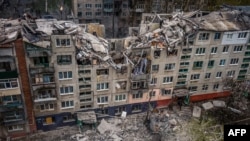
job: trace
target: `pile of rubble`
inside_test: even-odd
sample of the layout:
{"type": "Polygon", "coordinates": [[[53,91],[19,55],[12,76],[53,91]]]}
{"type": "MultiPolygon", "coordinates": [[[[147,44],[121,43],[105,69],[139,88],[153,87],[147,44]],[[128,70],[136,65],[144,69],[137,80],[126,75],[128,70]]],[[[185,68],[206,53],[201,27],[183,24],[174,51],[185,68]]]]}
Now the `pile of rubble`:
{"type": "Polygon", "coordinates": [[[102,119],[97,128],[97,130],[86,130],[88,131],[81,133],[83,134],[78,134],[71,136],[72,141],[73,140],[80,141],[94,141],[98,140],[113,141],[122,141],[120,140],[129,141],[151,141],[153,136],[150,133],[144,124],[144,122],[146,115],[145,113],[141,113],[143,114],[132,115],[125,118],[118,118],[102,119]]]}
{"type": "MultiPolygon", "coordinates": [[[[160,140],[165,141],[171,141],[177,139],[181,141],[185,141],[187,134],[182,132],[182,126],[188,122],[191,117],[191,112],[190,107],[186,114],[180,114],[183,113],[176,109],[172,111],[173,110],[162,109],[164,110],[154,110],[149,113],[149,119],[150,121],[148,125],[146,121],[147,113],[143,113],[134,115],[130,115],[125,118],[116,117],[116,118],[102,119],[96,129],[97,130],[88,130],[80,134],[76,134],[71,136],[71,141],[93,141],[97,140],[114,141],[153,141],[151,140],[158,141],[160,140]]],[[[181,110],[185,112],[185,108],[181,110]]]]}

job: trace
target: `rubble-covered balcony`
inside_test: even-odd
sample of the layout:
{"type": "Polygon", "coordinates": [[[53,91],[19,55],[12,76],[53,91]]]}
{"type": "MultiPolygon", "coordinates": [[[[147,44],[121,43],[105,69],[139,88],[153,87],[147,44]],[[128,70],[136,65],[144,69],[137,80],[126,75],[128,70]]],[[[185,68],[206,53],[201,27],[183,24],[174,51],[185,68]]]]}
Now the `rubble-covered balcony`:
{"type": "Polygon", "coordinates": [[[31,50],[27,51],[27,56],[30,57],[38,57],[51,56],[52,52],[51,49],[42,49],[40,50],[31,50]]]}
{"type": "Polygon", "coordinates": [[[31,75],[35,74],[44,73],[53,73],[55,72],[54,65],[55,64],[45,63],[41,63],[37,64],[30,64],[29,66],[29,70],[31,75]]]}
{"type": "Polygon", "coordinates": [[[148,80],[149,78],[149,74],[151,70],[151,61],[147,56],[147,52],[142,51],[140,55],[139,55],[135,53],[133,57],[132,55],[133,60],[132,60],[135,65],[134,66],[132,70],[131,77],[131,78],[133,81],[138,80],[148,80]]]}
{"type": "Polygon", "coordinates": [[[37,102],[42,102],[53,101],[57,100],[55,89],[40,89],[35,91],[34,92],[34,100],[35,104],[37,102]]]}
{"type": "Polygon", "coordinates": [[[78,58],[77,62],[78,66],[79,69],[83,69],[89,67],[93,67],[91,66],[97,63],[97,61],[93,59],[94,60],[88,59],[83,59],[79,60],[78,58]]]}
{"type": "Polygon", "coordinates": [[[32,45],[34,44],[25,43],[25,47],[27,56],[30,57],[42,57],[51,56],[52,54],[52,47],[51,49],[50,45],[46,45],[46,47],[42,47],[43,46],[45,45],[41,45],[41,47],[40,46],[32,45]]]}
{"type": "Polygon", "coordinates": [[[24,121],[24,112],[22,111],[12,111],[8,112],[5,112],[3,116],[4,125],[5,124],[11,124],[9,123],[24,121]]]}
{"type": "Polygon", "coordinates": [[[96,72],[96,78],[98,82],[103,81],[105,81],[109,79],[109,69],[97,69],[96,72]]]}
{"type": "Polygon", "coordinates": [[[127,81],[118,81],[116,82],[115,83],[115,87],[117,92],[123,92],[127,91],[127,81]]]}

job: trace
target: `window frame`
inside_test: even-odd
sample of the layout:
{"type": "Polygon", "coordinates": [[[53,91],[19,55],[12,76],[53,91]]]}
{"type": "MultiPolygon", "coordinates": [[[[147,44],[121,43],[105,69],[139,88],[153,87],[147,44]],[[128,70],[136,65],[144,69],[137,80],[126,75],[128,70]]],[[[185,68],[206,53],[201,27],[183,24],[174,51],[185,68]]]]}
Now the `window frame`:
{"type": "Polygon", "coordinates": [[[165,76],[167,77],[163,77],[163,84],[169,84],[173,83],[173,78],[174,80],[173,76],[165,76]]]}
{"type": "Polygon", "coordinates": [[[73,72],[71,71],[64,71],[62,72],[58,72],[58,80],[66,80],[73,79],[73,72]]]}

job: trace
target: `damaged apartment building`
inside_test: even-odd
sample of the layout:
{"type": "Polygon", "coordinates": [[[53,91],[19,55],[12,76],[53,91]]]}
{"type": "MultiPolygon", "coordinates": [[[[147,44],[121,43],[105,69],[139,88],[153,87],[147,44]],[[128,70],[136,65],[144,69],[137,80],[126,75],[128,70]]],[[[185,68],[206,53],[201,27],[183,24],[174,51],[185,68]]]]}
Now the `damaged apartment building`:
{"type": "MultiPolygon", "coordinates": [[[[137,35],[119,39],[104,39],[104,30],[101,25],[81,24],[76,24],[70,21],[59,21],[55,19],[32,19],[9,21],[2,20],[3,27],[12,27],[9,33],[5,30],[1,36],[1,49],[6,50],[5,46],[12,45],[10,49],[21,50],[9,56],[17,61],[10,66],[5,58],[1,56],[1,73],[7,73],[3,66],[15,71],[14,65],[18,66],[19,70],[14,76],[0,75],[0,87],[1,104],[5,100],[4,96],[19,95],[21,99],[25,99],[24,114],[29,120],[26,125],[33,125],[38,130],[51,130],[61,126],[76,124],[76,118],[80,113],[90,111],[95,113],[98,119],[110,116],[120,116],[124,110],[128,115],[147,111],[150,107],[155,108],[165,107],[177,98],[187,98],[191,101],[195,101],[226,96],[230,93],[223,87],[222,79],[228,76],[240,81],[249,79],[250,48],[249,31],[250,16],[238,11],[224,11],[216,12],[206,12],[198,11],[186,13],[162,14],[143,14],[142,19],[137,35]],[[8,81],[18,81],[20,90],[14,92],[10,85],[17,87],[14,83],[8,81]],[[22,46],[14,45],[15,41],[20,41],[22,46]],[[7,37],[16,38],[8,42],[7,37]],[[21,34],[12,34],[18,30],[21,34]],[[25,58],[17,54],[22,53],[25,58]]],[[[27,128],[21,128],[13,133],[18,133],[27,128]]],[[[5,56],[5,50],[0,55],[5,56]]],[[[10,127],[6,124],[0,124],[6,127],[10,127]]],[[[12,131],[6,129],[6,133],[12,131]]]]}

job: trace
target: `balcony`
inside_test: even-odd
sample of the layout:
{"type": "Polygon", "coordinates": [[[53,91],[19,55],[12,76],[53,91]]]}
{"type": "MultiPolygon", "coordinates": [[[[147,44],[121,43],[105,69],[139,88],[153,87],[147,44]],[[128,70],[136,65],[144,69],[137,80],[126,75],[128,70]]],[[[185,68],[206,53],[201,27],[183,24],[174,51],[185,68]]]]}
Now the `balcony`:
{"type": "Polygon", "coordinates": [[[11,122],[15,122],[24,120],[24,119],[23,115],[17,115],[14,114],[10,115],[4,116],[4,122],[6,123],[11,122]]]}
{"type": "Polygon", "coordinates": [[[52,51],[48,49],[43,49],[45,50],[39,49],[41,50],[28,50],[27,52],[27,56],[30,57],[40,57],[47,56],[51,56],[52,52],[52,51]]]}
{"type": "Polygon", "coordinates": [[[131,78],[133,81],[144,80],[148,80],[149,76],[148,74],[139,74],[137,75],[131,74],[131,78]]]}
{"type": "Polygon", "coordinates": [[[55,72],[54,67],[54,65],[53,64],[45,63],[41,63],[43,64],[33,65],[29,65],[30,74],[34,74],[45,73],[54,73],[55,72]]]}
{"type": "Polygon", "coordinates": [[[14,71],[8,71],[0,72],[0,79],[14,78],[17,78],[18,76],[17,70],[12,70],[14,71]]]}
{"type": "Polygon", "coordinates": [[[54,101],[58,100],[57,99],[55,95],[49,95],[45,97],[39,97],[34,99],[34,101],[35,103],[42,102],[54,101]]]}
{"type": "Polygon", "coordinates": [[[16,101],[8,102],[10,101],[6,102],[8,101],[4,101],[0,102],[0,112],[9,111],[15,109],[19,109],[23,108],[22,102],[20,101],[16,101]]]}

